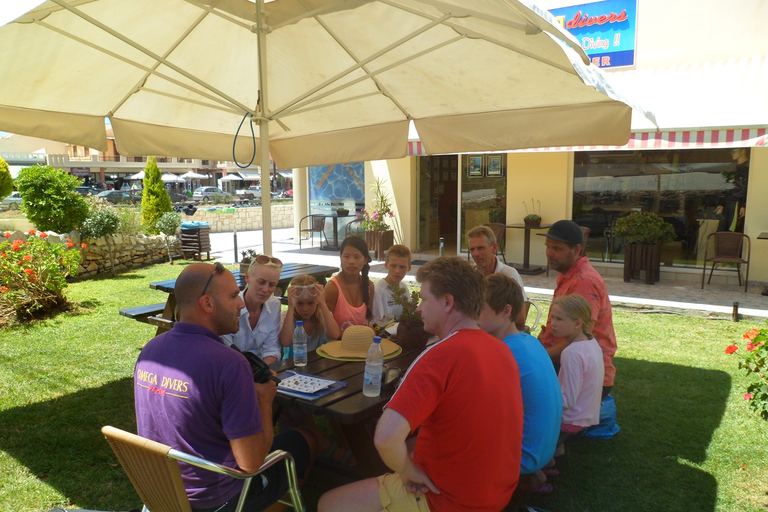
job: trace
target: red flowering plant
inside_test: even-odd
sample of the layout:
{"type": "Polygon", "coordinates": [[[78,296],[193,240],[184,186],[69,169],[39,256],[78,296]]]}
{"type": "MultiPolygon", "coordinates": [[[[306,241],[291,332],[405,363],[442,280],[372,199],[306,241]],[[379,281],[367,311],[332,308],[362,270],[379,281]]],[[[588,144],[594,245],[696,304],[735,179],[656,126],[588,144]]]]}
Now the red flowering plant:
{"type": "Polygon", "coordinates": [[[9,235],[0,245],[0,320],[11,321],[32,317],[34,313],[51,311],[61,307],[67,302],[63,292],[67,284],[66,278],[76,273],[81,257],[79,250],[71,250],[75,245],[68,239],[63,243],[48,243],[46,233],[30,230],[26,239],[12,239],[9,235]]]}
{"type": "Polygon", "coordinates": [[[761,415],[763,419],[768,420],[768,379],[766,375],[768,371],[768,348],[765,347],[768,340],[768,328],[763,329],[753,329],[743,334],[743,339],[746,343],[743,352],[735,343],[728,346],[725,350],[727,354],[739,354],[744,359],[739,362],[738,368],[745,371],[746,375],[751,377],[752,381],[748,386],[744,396],[753,411],[761,415]]]}

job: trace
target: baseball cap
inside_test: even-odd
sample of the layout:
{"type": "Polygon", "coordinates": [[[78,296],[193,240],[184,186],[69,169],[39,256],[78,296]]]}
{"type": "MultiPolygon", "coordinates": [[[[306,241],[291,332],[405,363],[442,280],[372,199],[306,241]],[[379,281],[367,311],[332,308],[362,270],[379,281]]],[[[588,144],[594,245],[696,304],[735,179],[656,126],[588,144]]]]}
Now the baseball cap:
{"type": "Polygon", "coordinates": [[[581,227],[571,220],[559,220],[552,225],[546,234],[540,233],[537,235],[546,237],[553,240],[570,244],[584,246],[584,236],[581,227]]]}

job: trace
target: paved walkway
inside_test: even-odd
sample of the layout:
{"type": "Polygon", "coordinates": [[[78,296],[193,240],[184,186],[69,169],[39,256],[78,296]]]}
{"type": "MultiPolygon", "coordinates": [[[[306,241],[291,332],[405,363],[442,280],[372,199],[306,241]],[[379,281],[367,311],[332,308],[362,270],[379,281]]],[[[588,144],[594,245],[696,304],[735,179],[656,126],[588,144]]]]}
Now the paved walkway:
{"type": "MultiPolygon", "coordinates": [[[[745,317],[764,320],[768,319],[768,296],[761,295],[762,287],[750,287],[749,292],[744,294],[743,289],[735,286],[706,285],[702,291],[697,284],[686,286],[661,282],[649,286],[640,281],[626,283],[620,278],[604,278],[613,303],[635,308],[684,312],[689,314],[731,317],[734,302],[739,302],[739,313],[745,317]]],[[[308,262],[336,266],[340,263],[338,252],[320,250],[316,240],[314,249],[309,241],[302,241],[302,250],[293,238],[294,229],[273,229],[273,254],[285,262],[308,262]]],[[[557,273],[551,270],[549,278],[544,273],[534,276],[523,276],[527,293],[538,298],[551,298],[556,285],[557,273]]],[[[234,233],[212,233],[211,238],[212,256],[225,263],[234,263],[234,233]]],[[[251,248],[261,250],[263,240],[261,231],[237,232],[238,251],[251,248]]],[[[386,274],[383,263],[373,261],[370,276],[379,279],[386,274]]],[[[414,260],[428,260],[436,256],[427,254],[414,255],[414,260]]],[[[414,265],[406,279],[413,280],[419,265],[414,265]]]]}

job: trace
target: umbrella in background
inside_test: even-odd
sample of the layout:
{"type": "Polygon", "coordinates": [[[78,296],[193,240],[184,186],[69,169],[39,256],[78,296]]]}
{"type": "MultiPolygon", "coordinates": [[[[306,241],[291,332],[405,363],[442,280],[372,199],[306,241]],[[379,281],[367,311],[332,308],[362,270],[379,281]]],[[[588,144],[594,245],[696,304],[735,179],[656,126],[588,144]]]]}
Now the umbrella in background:
{"type": "Polygon", "coordinates": [[[228,174],[220,179],[220,181],[224,182],[233,181],[243,181],[243,178],[237,175],[233,174],[228,174]]]}
{"type": "Polygon", "coordinates": [[[138,173],[134,174],[129,177],[130,180],[143,180],[145,176],[145,170],[144,172],[143,170],[138,173]]]}
{"type": "MultiPolygon", "coordinates": [[[[262,183],[269,183],[269,153],[280,168],[405,157],[410,120],[429,154],[573,145],[623,145],[630,134],[630,104],[590,62],[577,41],[560,27],[553,16],[529,0],[276,0],[272,2],[240,0],[50,0],[0,29],[0,70],[15,79],[0,81],[0,130],[107,150],[104,118],[109,117],[121,155],[162,155],[221,160],[231,160],[235,138],[237,159],[245,163],[255,155],[262,168],[262,183]]],[[[263,196],[263,225],[270,226],[270,195],[263,196]]],[[[264,251],[271,251],[271,232],[264,230],[264,251]]]]}
{"type": "Polygon", "coordinates": [[[189,171],[189,172],[182,174],[180,177],[184,179],[203,179],[208,178],[208,175],[205,175],[197,173],[193,171],[189,171]]]}
{"type": "Polygon", "coordinates": [[[162,174],[161,179],[164,183],[181,183],[185,182],[185,180],[179,176],[176,175],[171,173],[166,173],[162,174]]]}

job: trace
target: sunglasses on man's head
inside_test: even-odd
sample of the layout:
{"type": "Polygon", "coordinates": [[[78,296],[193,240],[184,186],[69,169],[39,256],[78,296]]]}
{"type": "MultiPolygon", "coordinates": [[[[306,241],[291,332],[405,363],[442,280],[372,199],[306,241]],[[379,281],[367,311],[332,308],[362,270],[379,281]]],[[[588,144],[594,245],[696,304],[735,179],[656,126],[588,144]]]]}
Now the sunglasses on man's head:
{"type": "Polygon", "coordinates": [[[214,269],[211,275],[207,281],[205,286],[201,294],[201,297],[205,295],[208,287],[210,284],[213,278],[216,273],[223,274],[226,270],[224,266],[218,262],[214,262],[214,269]]]}

